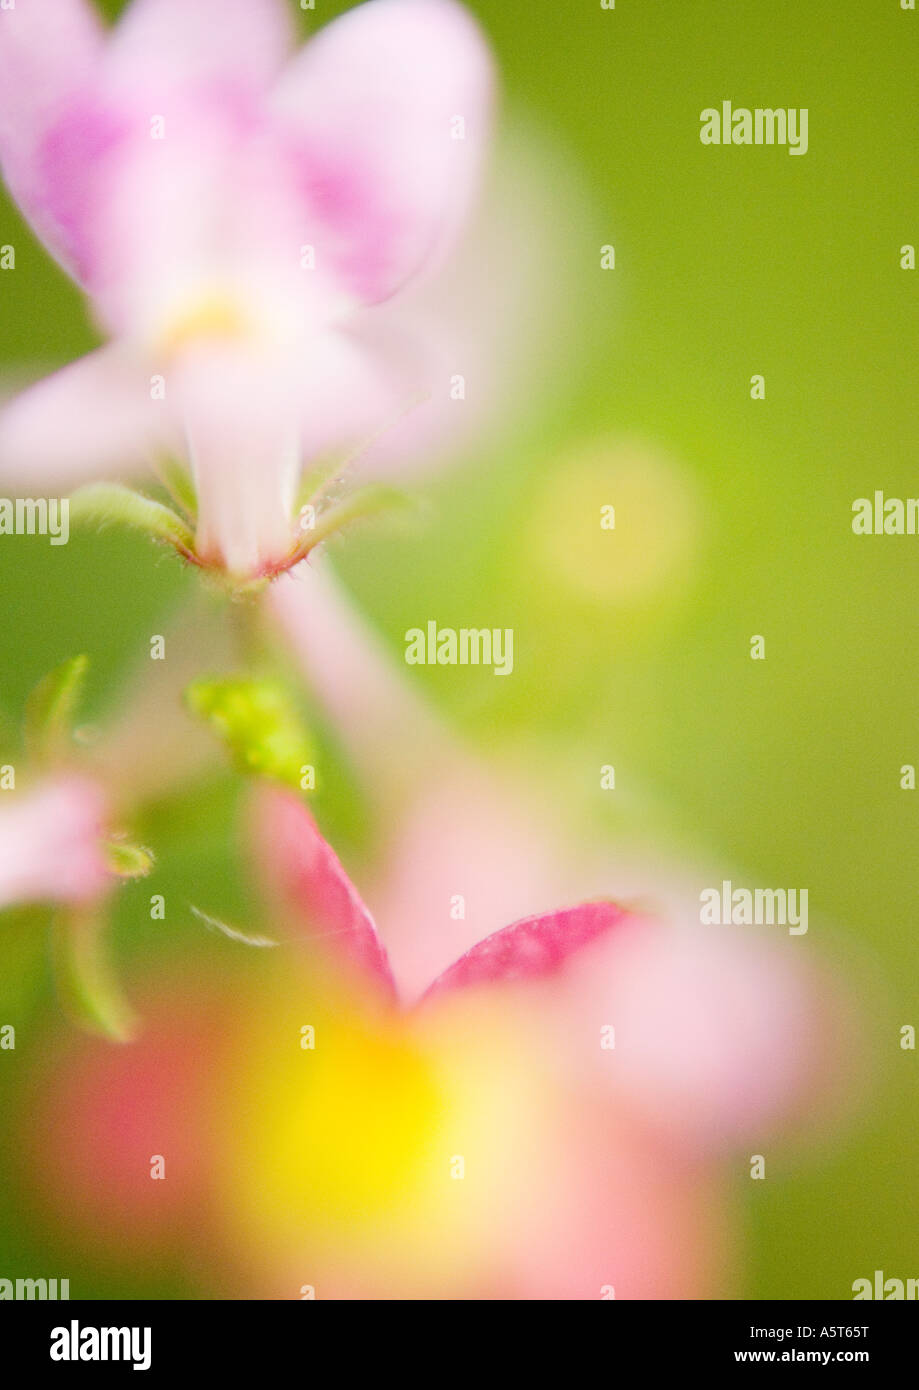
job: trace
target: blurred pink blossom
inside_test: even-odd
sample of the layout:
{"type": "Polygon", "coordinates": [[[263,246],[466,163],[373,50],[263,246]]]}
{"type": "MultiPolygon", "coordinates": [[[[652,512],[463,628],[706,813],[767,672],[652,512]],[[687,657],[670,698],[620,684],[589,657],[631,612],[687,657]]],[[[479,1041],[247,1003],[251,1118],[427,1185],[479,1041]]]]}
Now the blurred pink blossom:
{"type": "Polygon", "coordinates": [[[103,793],[96,782],[75,774],[59,774],[20,793],[5,792],[0,808],[0,910],[28,902],[84,904],[101,895],[111,879],[103,849],[106,809],[103,793]]]}
{"type": "Polygon", "coordinates": [[[11,192],[49,249],[83,286],[110,344],[27,391],[9,406],[0,421],[0,459],[5,471],[71,483],[143,466],[163,455],[188,456],[198,497],[193,559],[247,580],[283,570],[302,540],[295,514],[302,463],[359,441],[407,409],[425,379],[427,345],[387,331],[376,307],[443,260],[467,215],[487,138],[492,79],[489,56],[476,26],[454,0],[372,0],[328,25],[292,59],[288,9],[282,0],[133,0],[114,31],[106,36],[85,0],[60,0],[53,6],[26,2],[0,14],[0,160],[11,192]]]}
{"type": "Polygon", "coordinates": [[[172,977],[160,978],[144,1000],[145,1032],[130,1048],[113,1049],[72,1033],[44,1056],[30,1092],[29,1114],[44,1121],[22,1160],[21,1182],[38,1194],[63,1249],[75,1244],[90,1264],[129,1270],[132,1281],[157,1279],[164,1265],[182,1268],[194,1296],[297,1299],[306,1283],[322,1298],[604,1298],[699,1297],[721,1292],[730,1276],[731,1253],[722,1176],[712,1165],[664,1147],[632,1117],[619,1113],[607,1090],[561,1072],[541,1016],[541,996],[505,990],[490,1000],[473,990],[447,990],[438,1006],[410,1013],[368,1010],[329,972],[318,999],[315,942],[311,953],[272,953],[270,974],[249,974],[243,991],[189,990],[172,977]],[[306,1018],[316,1024],[316,1051],[300,1050],[300,1024],[306,1018]],[[462,1181],[451,1178],[451,1156],[460,1151],[468,1166],[462,1181]],[[165,1162],[166,1182],[150,1182],[151,1154],[165,1162]]]}

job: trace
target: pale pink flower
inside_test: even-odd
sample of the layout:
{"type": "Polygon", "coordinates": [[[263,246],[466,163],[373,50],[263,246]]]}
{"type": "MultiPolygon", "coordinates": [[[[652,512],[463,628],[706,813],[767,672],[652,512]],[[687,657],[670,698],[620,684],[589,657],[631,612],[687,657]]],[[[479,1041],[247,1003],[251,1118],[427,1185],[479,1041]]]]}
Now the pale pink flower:
{"type": "Polygon", "coordinates": [[[87,904],[101,895],[112,880],[104,852],[106,805],[98,783],[77,774],[59,774],[24,791],[6,791],[0,804],[0,909],[31,903],[87,904]]]}
{"type": "Polygon", "coordinates": [[[295,513],[302,468],[325,452],[353,444],[411,404],[425,347],[381,342],[378,306],[447,254],[472,199],[487,134],[491,87],[490,59],[475,24],[453,0],[372,0],[330,24],[291,59],[288,9],[282,0],[134,0],[112,34],[105,34],[85,0],[24,0],[0,15],[0,159],[10,189],[46,245],[85,288],[111,344],[28,391],[8,408],[0,424],[0,460],[9,474],[72,483],[146,465],[163,455],[188,457],[198,510],[189,558],[246,579],[270,576],[291,563],[303,541],[295,513]]]}

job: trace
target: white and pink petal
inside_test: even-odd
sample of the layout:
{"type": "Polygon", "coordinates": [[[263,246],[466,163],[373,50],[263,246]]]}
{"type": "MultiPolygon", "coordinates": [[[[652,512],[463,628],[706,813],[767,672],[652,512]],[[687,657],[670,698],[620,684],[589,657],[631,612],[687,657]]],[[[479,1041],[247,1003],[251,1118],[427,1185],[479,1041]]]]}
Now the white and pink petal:
{"type": "Polygon", "coordinates": [[[0,477],[24,487],[59,487],[67,491],[90,479],[138,473],[149,466],[155,454],[176,442],[173,422],[166,402],[156,397],[148,365],[117,345],[103,348],[67,366],[23,391],[0,410],[0,477]]]}
{"type": "Polygon", "coordinates": [[[85,281],[91,272],[91,250],[87,240],[92,209],[94,187],[111,144],[118,138],[118,122],[101,107],[94,93],[104,52],[105,34],[91,5],[84,0],[19,0],[15,7],[0,10],[0,166],[12,195],[47,248],[73,274],[85,281]]]}
{"type": "Polygon", "coordinates": [[[468,211],[476,189],[489,128],[493,82],[490,55],[478,27],[465,10],[451,0],[369,0],[326,26],[283,73],[274,94],[274,110],[287,133],[300,191],[315,231],[318,256],[331,258],[341,278],[362,301],[383,301],[420,269],[434,266],[452,243],[468,211]]]}
{"type": "Polygon", "coordinates": [[[170,88],[218,84],[228,91],[261,91],[275,77],[288,57],[294,37],[289,6],[282,0],[132,0],[114,31],[107,56],[107,75],[115,88],[135,95],[164,96],[170,88]]]}
{"type": "Polygon", "coordinates": [[[111,880],[102,845],[106,812],[104,796],[96,783],[75,775],[64,775],[26,790],[5,793],[0,813],[0,909],[31,903],[85,904],[102,894],[111,880]]]}

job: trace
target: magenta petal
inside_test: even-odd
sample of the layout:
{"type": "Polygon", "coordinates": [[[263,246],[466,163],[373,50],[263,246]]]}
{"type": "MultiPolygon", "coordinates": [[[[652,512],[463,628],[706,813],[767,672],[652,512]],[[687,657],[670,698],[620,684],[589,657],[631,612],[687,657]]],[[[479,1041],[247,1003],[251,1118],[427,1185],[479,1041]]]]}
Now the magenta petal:
{"type": "Polygon", "coordinates": [[[293,794],[276,788],[261,789],[255,805],[255,833],[260,860],[268,882],[291,923],[297,927],[302,938],[320,942],[332,958],[339,958],[372,980],[388,1000],[395,1001],[396,986],[373,920],[337,856],[321,834],[311,813],[293,794]]]}
{"type": "Polygon", "coordinates": [[[582,948],[591,944],[631,916],[626,910],[609,901],[600,901],[526,918],[494,933],[476,944],[436,979],[423,996],[423,1001],[446,990],[486,984],[523,982],[545,978],[558,973],[569,959],[582,948]]]}

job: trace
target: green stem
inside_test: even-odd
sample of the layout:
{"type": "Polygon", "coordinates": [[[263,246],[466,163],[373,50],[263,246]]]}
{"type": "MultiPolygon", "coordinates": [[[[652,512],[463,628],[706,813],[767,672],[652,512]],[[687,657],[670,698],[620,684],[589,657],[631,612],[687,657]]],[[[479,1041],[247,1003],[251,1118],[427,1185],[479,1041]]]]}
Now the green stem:
{"type": "Polygon", "coordinates": [[[235,638],[239,663],[243,670],[257,670],[263,663],[265,652],[265,636],[263,622],[263,589],[250,591],[240,596],[232,598],[229,607],[231,624],[235,638]]]}

